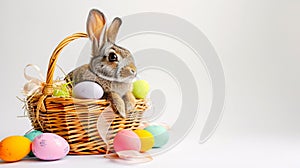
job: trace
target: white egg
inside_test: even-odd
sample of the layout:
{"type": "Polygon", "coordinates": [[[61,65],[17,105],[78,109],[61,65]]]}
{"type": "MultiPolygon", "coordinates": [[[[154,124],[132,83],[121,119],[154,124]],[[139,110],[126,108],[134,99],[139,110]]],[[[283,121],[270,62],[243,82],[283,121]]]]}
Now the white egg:
{"type": "Polygon", "coordinates": [[[75,85],[73,89],[73,97],[83,99],[98,99],[102,98],[102,97],[104,93],[103,88],[98,84],[94,82],[88,81],[84,81],[75,85]]]}

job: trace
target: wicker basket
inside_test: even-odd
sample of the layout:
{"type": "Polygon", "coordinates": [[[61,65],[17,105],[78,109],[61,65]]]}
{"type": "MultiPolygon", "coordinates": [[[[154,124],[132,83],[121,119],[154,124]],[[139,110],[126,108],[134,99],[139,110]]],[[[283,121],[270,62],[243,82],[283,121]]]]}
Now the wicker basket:
{"type": "MultiPolygon", "coordinates": [[[[98,100],[82,99],[55,97],[53,96],[53,76],[57,59],[63,48],[72,41],[79,38],[86,38],[88,34],[82,33],[76,33],[64,39],[55,49],[51,57],[48,68],[46,81],[43,85],[42,93],[35,94],[27,97],[26,104],[30,119],[34,129],[57,134],[61,136],[67,140],[70,146],[70,150],[69,154],[102,154],[109,152],[107,149],[107,145],[100,136],[97,129],[97,121],[99,116],[105,109],[110,107],[110,102],[105,99],[98,100]]],[[[122,129],[135,129],[139,126],[143,113],[147,108],[147,104],[145,100],[139,99],[136,104],[135,110],[129,114],[127,114],[128,118],[122,118],[119,114],[115,113],[115,117],[109,129],[110,135],[108,143],[111,147],[113,144],[113,138],[118,131],[122,129]]]]}

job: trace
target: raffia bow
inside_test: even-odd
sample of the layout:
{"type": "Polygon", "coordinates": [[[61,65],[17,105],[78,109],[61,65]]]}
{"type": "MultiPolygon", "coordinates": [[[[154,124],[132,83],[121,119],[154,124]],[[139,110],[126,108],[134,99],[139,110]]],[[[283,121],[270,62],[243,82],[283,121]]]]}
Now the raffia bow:
{"type": "Polygon", "coordinates": [[[36,65],[32,64],[29,64],[25,66],[24,71],[24,76],[27,81],[28,82],[24,85],[23,92],[25,96],[30,96],[41,92],[43,88],[43,81],[45,81],[44,77],[41,72],[40,68],[36,65]],[[34,77],[27,74],[27,70],[28,68],[32,68],[37,71],[39,78],[34,77]]]}
{"type": "Polygon", "coordinates": [[[51,84],[51,86],[46,84],[45,79],[40,69],[37,65],[31,64],[29,64],[25,66],[24,71],[24,76],[27,81],[23,88],[23,93],[26,97],[27,95],[27,101],[29,101],[31,97],[33,97],[37,95],[42,94],[38,101],[36,110],[34,122],[38,122],[38,123],[43,131],[43,127],[39,119],[39,117],[40,111],[45,112],[46,112],[46,109],[44,104],[44,100],[50,95],[52,95],[53,91],[53,88],[51,84]],[[28,75],[27,70],[29,68],[33,68],[38,74],[39,78],[38,78],[28,75]]]}
{"type": "Polygon", "coordinates": [[[24,71],[24,76],[27,81],[28,82],[24,85],[23,90],[24,95],[28,97],[27,101],[31,99],[30,98],[43,93],[38,102],[37,105],[36,113],[34,122],[38,122],[43,131],[43,127],[39,119],[39,115],[40,111],[45,112],[46,110],[44,103],[45,98],[50,94],[46,94],[44,93],[50,92],[45,82],[44,83],[45,79],[41,72],[40,68],[36,65],[32,64],[29,64],[25,66],[24,71]],[[27,74],[27,69],[29,68],[33,68],[38,74],[39,78],[34,77],[27,74]]]}

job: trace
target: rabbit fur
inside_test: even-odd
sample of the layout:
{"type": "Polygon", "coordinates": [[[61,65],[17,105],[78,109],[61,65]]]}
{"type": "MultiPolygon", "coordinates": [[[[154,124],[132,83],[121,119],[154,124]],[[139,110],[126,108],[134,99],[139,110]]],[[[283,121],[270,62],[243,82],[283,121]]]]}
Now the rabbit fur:
{"type": "Polygon", "coordinates": [[[87,21],[87,34],[92,43],[91,59],[89,63],[79,67],[72,71],[66,76],[66,80],[71,81],[73,86],[84,81],[90,81],[98,83],[103,89],[106,97],[112,104],[113,109],[119,112],[120,115],[125,118],[128,113],[134,109],[135,105],[135,98],[132,93],[132,81],[135,77],[137,73],[135,63],[131,53],[126,49],[115,44],[115,41],[122,22],[120,18],[116,17],[108,27],[107,26],[105,17],[103,13],[96,9],[92,9],[89,13],[87,21]]]}

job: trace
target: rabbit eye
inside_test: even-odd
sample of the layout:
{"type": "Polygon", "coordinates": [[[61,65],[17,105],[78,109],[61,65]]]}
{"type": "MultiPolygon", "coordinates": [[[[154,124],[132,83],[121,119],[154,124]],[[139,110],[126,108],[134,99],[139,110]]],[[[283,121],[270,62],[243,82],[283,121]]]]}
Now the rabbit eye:
{"type": "Polygon", "coordinates": [[[111,54],[110,52],[108,58],[110,62],[113,62],[118,61],[118,56],[114,53],[112,52],[111,54]]]}

